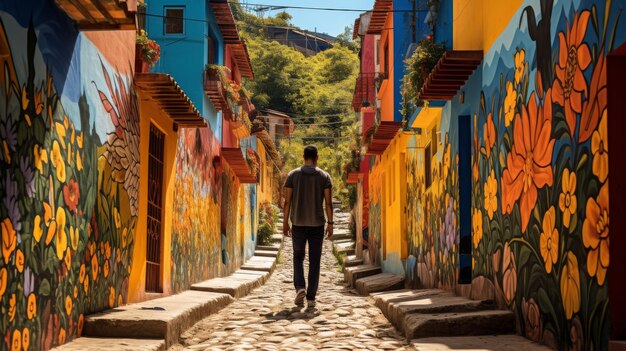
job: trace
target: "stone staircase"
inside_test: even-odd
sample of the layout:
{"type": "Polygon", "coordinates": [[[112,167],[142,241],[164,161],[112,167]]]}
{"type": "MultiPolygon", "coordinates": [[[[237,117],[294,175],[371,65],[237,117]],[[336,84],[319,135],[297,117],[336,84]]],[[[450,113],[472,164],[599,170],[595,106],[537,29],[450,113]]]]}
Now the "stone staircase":
{"type": "Polygon", "coordinates": [[[515,317],[513,312],[508,310],[498,310],[493,301],[485,300],[473,300],[455,295],[451,292],[440,290],[405,290],[377,293],[371,295],[376,305],[394,326],[404,333],[407,339],[430,337],[487,335],[508,334],[515,333],[515,317]]]}

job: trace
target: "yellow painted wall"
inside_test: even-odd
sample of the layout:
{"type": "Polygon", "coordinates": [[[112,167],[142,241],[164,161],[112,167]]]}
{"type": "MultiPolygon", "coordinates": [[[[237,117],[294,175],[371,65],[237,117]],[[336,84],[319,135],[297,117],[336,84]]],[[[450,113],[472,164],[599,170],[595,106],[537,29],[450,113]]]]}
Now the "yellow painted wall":
{"type": "MultiPolygon", "coordinates": [[[[398,260],[406,258],[408,254],[406,231],[406,215],[404,210],[406,201],[406,170],[405,166],[406,158],[406,147],[409,137],[407,133],[399,133],[392,141],[382,156],[377,157],[369,176],[369,188],[372,201],[380,206],[381,240],[382,261],[393,258],[398,260]]],[[[401,269],[401,261],[391,263],[393,267],[401,269]]]]}
{"type": "Polygon", "coordinates": [[[166,134],[165,143],[165,157],[163,185],[164,197],[163,196],[162,251],[161,273],[162,279],[163,295],[171,294],[170,278],[171,274],[171,239],[172,211],[167,210],[173,207],[173,197],[178,133],[173,131],[173,124],[170,118],[153,102],[147,99],[144,93],[138,89],[140,117],[140,153],[141,157],[140,168],[139,203],[138,220],[135,233],[133,258],[131,268],[129,285],[128,302],[135,302],[157,297],[157,295],[145,293],[146,253],[147,231],[148,174],[149,132],[151,122],[166,134]]]}
{"type": "Polygon", "coordinates": [[[267,154],[265,147],[261,141],[257,139],[257,152],[259,156],[260,160],[260,168],[259,170],[262,174],[261,178],[261,182],[257,186],[257,197],[259,204],[266,202],[272,202],[272,195],[273,171],[274,167],[272,163],[267,154]]]}
{"type": "Polygon", "coordinates": [[[522,4],[523,0],[454,0],[453,9],[453,46],[454,50],[480,50],[487,51],[510,22],[512,17],[522,4]]]}
{"type": "MultiPolygon", "coordinates": [[[[394,49],[393,30],[383,30],[379,44],[379,58],[381,73],[384,73],[385,62],[385,46],[388,42],[388,48],[389,52],[388,57],[389,61],[388,68],[388,77],[382,84],[378,93],[378,97],[381,101],[381,121],[394,121],[394,64],[394,49]]],[[[388,14],[384,28],[393,28],[393,16],[388,14]]]]}

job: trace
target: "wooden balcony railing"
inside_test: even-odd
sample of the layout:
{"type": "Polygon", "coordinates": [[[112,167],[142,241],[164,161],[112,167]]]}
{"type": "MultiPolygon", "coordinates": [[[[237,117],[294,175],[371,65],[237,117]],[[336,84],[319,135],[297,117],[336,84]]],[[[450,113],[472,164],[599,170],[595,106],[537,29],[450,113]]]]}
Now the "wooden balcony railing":
{"type": "Polygon", "coordinates": [[[207,67],[204,73],[204,87],[205,93],[209,98],[215,107],[219,110],[226,114],[231,113],[230,107],[224,87],[217,68],[213,67],[207,67]]]}

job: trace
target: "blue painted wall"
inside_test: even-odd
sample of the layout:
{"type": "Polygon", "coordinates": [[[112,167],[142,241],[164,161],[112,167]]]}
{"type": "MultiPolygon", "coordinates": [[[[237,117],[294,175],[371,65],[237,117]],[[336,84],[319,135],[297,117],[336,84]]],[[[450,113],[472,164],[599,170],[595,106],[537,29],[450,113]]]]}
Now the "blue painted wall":
{"type": "Polygon", "coordinates": [[[453,0],[441,0],[439,6],[437,16],[435,23],[434,32],[434,38],[435,42],[440,43],[445,43],[448,50],[451,50],[453,47],[453,35],[452,31],[453,13],[453,0]]]}
{"type": "Polygon", "coordinates": [[[400,122],[404,119],[400,112],[401,108],[401,93],[402,79],[405,74],[405,66],[404,62],[406,54],[410,44],[414,42],[412,29],[411,25],[413,4],[414,2],[416,6],[415,42],[425,38],[431,31],[428,25],[424,23],[426,12],[421,0],[397,0],[393,1],[394,39],[393,47],[394,49],[394,92],[394,121],[400,122]]]}
{"type": "Polygon", "coordinates": [[[217,111],[204,92],[203,81],[203,74],[205,66],[208,62],[207,54],[208,48],[207,36],[211,36],[215,42],[216,56],[216,63],[222,65],[224,58],[224,41],[211,7],[206,0],[152,0],[147,3],[146,29],[150,38],[157,41],[161,48],[161,57],[153,69],[155,72],[171,74],[198,109],[208,121],[215,136],[221,141],[221,112],[217,111]],[[164,34],[164,20],[165,10],[169,7],[184,8],[184,27],[183,34],[164,34]]]}

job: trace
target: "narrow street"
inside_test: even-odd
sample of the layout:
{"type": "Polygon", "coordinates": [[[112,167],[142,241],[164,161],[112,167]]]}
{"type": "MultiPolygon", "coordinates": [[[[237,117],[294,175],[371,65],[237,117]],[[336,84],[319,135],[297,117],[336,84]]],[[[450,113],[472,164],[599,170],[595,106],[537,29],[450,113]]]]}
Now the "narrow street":
{"type": "MultiPolygon", "coordinates": [[[[292,279],[292,246],[290,238],[286,237],[277,268],[266,284],[220,311],[201,321],[181,336],[181,345],[174,345],[169,351],[190,350],[311,350],[325,348],[344,350],[403,350],[408,349],[403,338],[386,319],[378,308],[372,305],[367,298],[352,293],[342,285],[343,277],[336,260],[331,251],[331,241],[325,241],[317,305],[314,309],[295,307],[293,303],[294,293],[292,279]]],[[[335,218],[337,225],[334,231],[347,230],[348,214],[336,213],[335,218]]],[[[305,275],[309,267],[305,262],[305,275]]]]}

